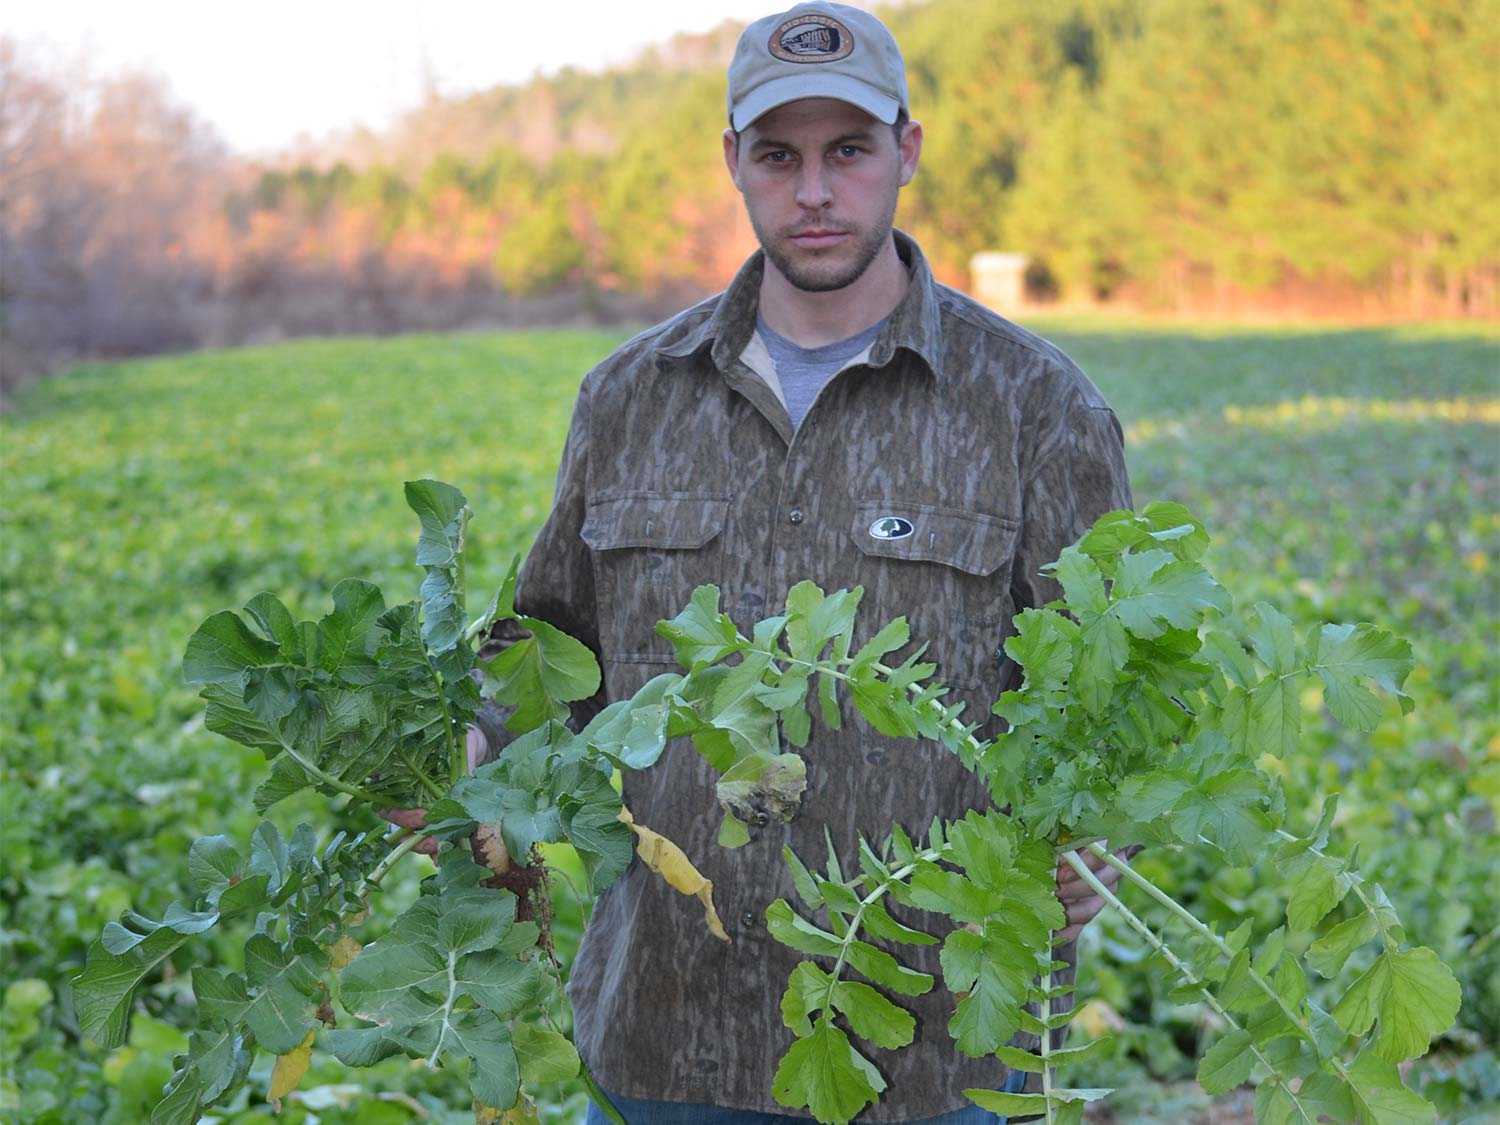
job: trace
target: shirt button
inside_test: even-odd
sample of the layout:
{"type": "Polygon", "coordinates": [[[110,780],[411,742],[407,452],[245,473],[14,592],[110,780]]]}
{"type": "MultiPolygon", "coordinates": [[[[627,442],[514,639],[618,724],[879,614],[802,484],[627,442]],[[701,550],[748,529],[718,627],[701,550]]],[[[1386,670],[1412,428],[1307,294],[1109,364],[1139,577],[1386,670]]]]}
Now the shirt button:
{"type": "Polygon", "coordinates": [[[788,519],[793,525],[797,525],[803,522],[804,515],[801,509],[793,507],[788,514],[788,519]]]}
{"type": "Polygon", "coordinates": [[[757,920],[755,915],[751,912],[747,912],[743,913],[740,920],[743,926],[747,928],[755,926],[757,920]]]}

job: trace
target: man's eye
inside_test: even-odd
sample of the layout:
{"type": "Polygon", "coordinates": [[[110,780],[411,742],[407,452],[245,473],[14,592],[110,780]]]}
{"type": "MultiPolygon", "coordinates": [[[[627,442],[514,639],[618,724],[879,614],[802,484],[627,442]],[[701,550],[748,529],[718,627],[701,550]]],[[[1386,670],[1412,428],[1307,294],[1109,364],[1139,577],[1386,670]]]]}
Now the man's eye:
{"type": "Polygon", "coordinates": [[[790,154],[784,150],[773,150],[766,153],[763,158],[767,163],[786,163],[790,158],[790,154]]]}
{"type": "Polygon", "coordinates": [[[838,153],[842,158],[851,159],[859,155],[863,151],[858,146],[850,144],[844,145],[838,147],[838,153]]]}

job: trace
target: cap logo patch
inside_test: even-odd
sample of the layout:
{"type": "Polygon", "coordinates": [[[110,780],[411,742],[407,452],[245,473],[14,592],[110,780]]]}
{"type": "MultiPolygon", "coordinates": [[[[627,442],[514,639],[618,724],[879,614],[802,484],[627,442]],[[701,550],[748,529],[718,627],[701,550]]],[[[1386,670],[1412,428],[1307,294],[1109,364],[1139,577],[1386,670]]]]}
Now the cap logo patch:
{"type": "Polygon", "coordinates": [[[840,60],[850,55],[854,48],[854,39],[848,29],[836,19],[819,15],[801,15],[785,22],[773,32],[768,45],[771,54],[781,60],[794,63],[820,63],[840,60]]]}
{"type": "Polygon", "coordinates": [[[901,539],[911,536],[915,530],[912,523],[901,517],[887,515],[879,518],[872,522],[868,529],[870,535],[874,538],[880,540],[890,540],[901,539]]]}

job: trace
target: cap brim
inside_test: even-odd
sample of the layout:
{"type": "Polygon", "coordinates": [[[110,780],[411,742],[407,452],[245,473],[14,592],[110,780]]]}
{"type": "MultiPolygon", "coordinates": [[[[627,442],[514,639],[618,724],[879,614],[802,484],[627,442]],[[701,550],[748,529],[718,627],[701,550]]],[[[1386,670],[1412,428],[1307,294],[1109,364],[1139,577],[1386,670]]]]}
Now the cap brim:
{"type": "Polygon", "coordinates": [[[886,124],[894,123],[901,108],[900,102],[857,79],[846,75],[810,74],[777,78],[758,87],[745,97],[735,109],[731,117],[731,125],[736,132],[742,130],[764,114],[784,104],[809,98],[831,98],[854,105],[886,124]]]}

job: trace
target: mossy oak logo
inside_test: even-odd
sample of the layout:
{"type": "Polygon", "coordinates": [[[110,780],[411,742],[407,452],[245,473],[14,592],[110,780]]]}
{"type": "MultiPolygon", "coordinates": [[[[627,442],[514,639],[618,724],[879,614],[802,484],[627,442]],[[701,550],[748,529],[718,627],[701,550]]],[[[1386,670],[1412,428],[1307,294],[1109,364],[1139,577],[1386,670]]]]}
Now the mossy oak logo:
{"type": "Polygon", "coordinates": [[[895,516],[883,516],[872,522],[868,529],[869,533],[873,538],[881,540],[892,540],[905,538],[911,536],[914,530],[912,523],[903,518],[895,516]]]}
{"type": "Polygon", "coordinates": [[[854,49],[854,40],[848,29],[838,21],[830,17],[819,15],[802,15],[786,21],[773,32],[769,42],[769,51],[780,60],[796,63],[818,63],[835,61],[847,57],[854,49]]]}

